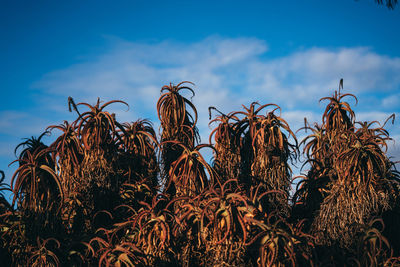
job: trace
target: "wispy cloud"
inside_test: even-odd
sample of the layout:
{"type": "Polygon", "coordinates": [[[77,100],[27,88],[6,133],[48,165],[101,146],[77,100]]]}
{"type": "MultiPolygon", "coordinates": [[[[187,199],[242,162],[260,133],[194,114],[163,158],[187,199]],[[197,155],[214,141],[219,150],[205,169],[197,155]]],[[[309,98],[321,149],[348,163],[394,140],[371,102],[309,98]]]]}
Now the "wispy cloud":
{"type": "Polygon", "coordinates": [[[26,135],[34,135],[43,131],[44,128],[49,121],[47,119],[39,117],[27,111],[21,111],[8,110],[4,111],[0,111],[0,134],[11,135],[25,134],[26,135]]]}
{"type": "MultiPolygon", "coordinates": [[[[374,53],[370,48],[352,48],[330,49],[314,48],[297,52],[287,56],[273,59],[268,58],[268,48],[265,42],[250,38],[227,39],[211,37],[197,43],[186,44],[169,41],[152,44],[142,44],[117,41],[112,50],[89,61],[74,65],[62,70],[55,71],[46,75],[33,86],[51,94],[65,96],[72,94],[84,100],[91,100],[98,96],[107,97],[121,97],[141,104],[141,108],[153,109],[155,101],[159,94],[159,89],[162,85],[171,81],[176,83],[183,80],[190,80],[196,82],[198,95],[210,95],[223,94],[226,98],[211,97],[206,101],[230,107],[239,102],[234,99],[247,100],[254,99],[272,101],[289,108],[304,107],[315,103],[320,97],[331,93],[337,86],[340,78],[345,78],[345,87],[357,94],[371,94],[379,97],[381,105],[393,104],[400,97],[395,93],[400,87],[400,58],[392,58],[374,53]]],[[[197,97],[199,102],[201,97],[197,97]]]]}
{"type": "Polygon", "coordinates": [[[309,121],[319,117],[323,104],[318,104],[319,98],[332,94],[338,87],[339,78],[344,78],[346,92],[356,93],[360,100],[357,110],[366,111],[373,105],[375,111],[366,118],[382,120],[382,114],[387,115],[389,107],[398,113],[400,81],[400,58],[393,58],[375,53],[372,49],[364,47],[328,49],[324,48],[314,48],[302,50],[286,56],[277,58],[270,58],[267,45],[264,41],[252,38],[226,39],[214,36],[199,42],[186,44],[169,41],[151,44],[126,42],[122,40],[116,40],[114,48],[108,52],[90,60],[47,74],[33,86],[50,95],[64,97],[71,95],[82,101],[94,102],[98,96],[108,100],[117,98],[127,101],[132,107],[130,112],[122,113],[123,119],[133,115],[155,118],[155,108],[161,86],[170,82],[177,83],[184,80],[195,81],[196,96],[193,100],[198,109],[200,118],[199,125],[204,137],[209,133],[207,110],[208,106],[216,106],[225,112],[240,109],[242,104],[248,104],[253,101],[264,103],[272,102],[281,105],[295,128],[302,125],[303,119],[307,114],[312,117],[309,121]]]}
{"type": "MultiPolygon", "coordinates": [[[[266,42],[255,38],[244,38],[230,39],[214,36],[195,43],[180,43],[172,41],[166,41],[158,43],[136,43],[115,39],[112,47],[108,52],[92,57],[87,57],[79,63],[48,73],[31,86],[40,92],[40,99],[33,99],[43,116],[48,115],[50,120],[61,122],[73,115],[67,113],[66,100],[68,96],[74,97],[77,102],[95,103],[98,96],[103,100],[121,99],[130,104],[129,112],[121,105],[109,106],[120,121],[131,121],[143,116],[157,122],[155,107],[161,87],[170,82],[177,83],[184,80],[195,82],[196,96],[192,99],[199,111],[199,126],[203,142],[208,141],[208,106],[215,106],[225,113],[241,109],[241,104],[249,105],[253,100],[262,103],[276,103],[282,107],[283,115],[294,131],[303,126],[303,118],[308,117],[309,122],[320,121],[324,104],[318,104],[319,98],[331,95],[338,86],[339,79],[344,77],[345,91],[357,94],[361,103],[355,109],[362,112],[358,118],[383,121],[390,112],[399,112],[400,68],[400,58],[393,58],[375,53],[372,49],[364,47],[344,48],[316,48],[304,49],[282,57],[272,57],[266,42]]],[[[26,113],[2,114],[1,129],[6,133],[24,137],[42,128],[43,120],[31,117],[29,109],[26,113]]],[[[399,122],[397,126],[390,129],[397,137],[400,133],[399,122]]]]}
{"type": "Polygon", "coordinates": [[[382,106],[388,108],[393,109],[397,109],[399,108],[400,100],[400,93],[396,94],[392,94],[382,99],[382,106]]]}
{"type": "Polygon", "coordinates": [[[391,95],[400,89],[400,58],[391,58],[377,54],[366,48],[344,48],[332,50],[317,48],[307,50],[298,52],[282,58],[255,62],[251,65],[252,73],[250,88],[255,92],[262,92],[266,98],[270,98],[274,101],[281,101],[289,107],[304,107],[315,103],[320,97],[332,94],[333,90],[338,88],[338,82],[340,78],[344,78],[345,84],[345,89],[360,95],[372,95],[380,98],[384,95],[391,95]]]}

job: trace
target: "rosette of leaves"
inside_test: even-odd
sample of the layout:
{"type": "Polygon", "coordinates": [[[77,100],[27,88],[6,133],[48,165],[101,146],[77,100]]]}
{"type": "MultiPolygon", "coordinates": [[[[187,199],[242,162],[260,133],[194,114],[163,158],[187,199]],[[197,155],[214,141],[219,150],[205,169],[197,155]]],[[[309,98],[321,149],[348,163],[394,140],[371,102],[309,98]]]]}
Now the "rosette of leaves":
{"type": "Polygon", "coordinates": [[[277,218],[275,214],[272,213],[264,219],[249,218],[253,229],[256,233],[249,241],[246,245],[248,246],[248,250],[253,260],[256,259],[256,264],[259,266],[314,266],[314,249],[315,245],[313,237],[307,234],[302,231],[302,223],[294,225],[287,222],[284,218],[276,219],[277,218]]]}
{"type": "Polygon", "coordinates": [[[315,122],[314,127],[309,126],[305,118],[305,127],[299,129],[311,130],[311,133],[308,135],[301,141],[300,146],[304,144],[303,153],[306,157],[306,161],[303,165],[302,168],[308,164],[310,168],[308,176],[314,179],[322,178],[324,180],[337,180],[337,175],[336,170],[334,167],[334,159],[338,156],[333,153],[333,151],[331,148],[332,144],[325,127],[323,125],[321,126],[316,123],[315,122]]]}
{"type": "MultiPolygon", "coordinates": [[[[102,243],[102,247],[107,250],[108,257],[115,257],[113,250],[118,246],[122,246],[123,243],[126,248],[130,247],[129,251],[138,257],[139,261],[146,262],[146,266],[151,266],[163,264],[175,264],[175,259],[174,242],[171,232],[174,216],[168,209],[168,200],[164,195],[160,194],[154,196],[150,204],[143,201],[139,201],[140,208],[137,209],[128,205],[121,205],[117,207],[121,214],[128,214],[118,222],[113,225],[112,229],[101,231],[106,234],[106,238],[98,239],[93,239],[93,241],[102,243]]],[[[97,257],[100,255],[96,251],[97,257]]]]}
{"type": "MultiPolygon", "coordinates": [[[[63,191],[60,179],[54,169],[54,163],[50,154],[53,151],[43,144],[36,146],[30,146],[30,143],[20,154],[19,158],[11,163],[19,162],[19,167],[15,172],[11,180],[12,189],[14,194],[13,202],[13,206],[16,200],[22,209],[31,209],[36,212],[50,209],[50,206],[54,206],[54,200],[60,204],[60,197],[63,197],[63,191]]],[[[21,143],[26,144],[27,142],[21,143]]]]}
{"type": "Polygon", "coordinates": [[[30,143],[21,153],[18,159],[13,162],[18,162],[19,166],[11,179],[13,198],[12,206],[17,205],[17,209],[22,212],[22,219],[27,229],[25,233],[30,241],[35,241],[37,236],[42,235],[47,236],[51,233],[54,234],[60,232],[60,210],[64,197],[64,193],[60,178],[56,173],[54,169],[54,163],[50,154],[52,150],[43,145],[30,147],[30,143]]]}
{"type": "Polygon", "coordinates": [[[331,140],[336,143],[338,142],[334,140],[338,138],[344,139],[347,137],[341,134],[346,134],[347,131],[354,131],[354,125],[355,113],[351,108],[348,102],[342,101],[346,97],[350,97],[354,98],[357,105],[358,99],[352,94],[342,94],[341,91],[343,88],[343,79],[341,79],[339,85],[339,91],[335,91],[332,97],[324,97],[320,99],[320,103],[322,101],[328,100],[329,102],[326,107],[322,117],[322,122],[331,140]]]}
{"type": "Polygon", "coordinates": [[[96,104],[93,106],[87,103],[78,103],[77,106],[86,106],[90,110],[78,115],[79,117],[76,122],[78,132],[84,147],[84,156],[82,174],[84,178],[81,182],[95,185],[98,187],[104,187],[108,188],[115,187],[118,183],[118,181],[109,181],[117,178],[114,174],[113,164],[117,158],[117,149],[115,139],[117,128],[117,123],[114,115],[104,110],[108,105],[115,103],[121,103],[127,105],[124,101],[118,100],[113,100],[100,105],[100,99],[98,99],[96,104]]]}
{"type": "MultiPolygon", "coordinates": [[[[220,178],[222,183],[231,179],[239,179],[240,174],[241,154],[241,142],[240,135],[237,133],[235,125],[232,120],[237,122],[239,120],[237,117],[230,114],[226,115],[222,113],[214,119],[210,121],[209,125],[217,122],[217,126],[210,132],[209,141],[210,145],[214,138],[214,149],[215,147],[213,166],[220,178]]],[[[216,109],[213,107],[209,107],[210,117],[211,120],[211,110],[216,109]]]]}
{"type": "Polygon", "coordinates": [[[233,116],[243,116],[243,118],[239,118],[239,121],[235,123],[234,127],[236,131],[237,138],[241,138],[240,139],[242,143],[241,156],[241,173],[240,177],[239,182],[244,185],[247,190],[249,190],[252,184],[256,183],[251,168],[252,165],[256,159],[254,158],[255,154],[252,145],[252,141],[254,136],[258,129],[259,123],[263,116],[258,114],[263,108],[267,107],[272,104],[262,105],[256,109],[256,105],[260,105],[256,102],[253,102],[248,109],[243,104],[244,111],[238,111],[230,113],[233,116]]]}
{"type": "MultiPolygon", "coordinates": [[[[253,151],[255,160],[251,167],[253,176],[256,177],[265,188],[264,191],[277,190],[288,193],[291,185],[291,169],[289,165],[289,160],[292,161],[297,158],[297,140],[286,121],[282,118],[274,114],[274,111],[270,111],[265,117],[261,119],[259,128],[253,137],[252,142],[253,151]],[[289,136],[293,138],[295,144],[291,144],[288,140],[289,136]]],[[[289,215],[288,195],[282,194],[270,195],[269,205],[273,206],[273,210],[278,209],[282,209],[282,214],[289,215]]],[[[253,187],[259,185],[256,182],[253,187]]]]}
{"type": "Polygon", "coordinates": [[[52,130],[56,129],[61,131],[62,133],[50,146],[54,151],[52,155],[54,162],[57,162],[56,166],[56,170],[61,179],[64,191],[67,196],[70,192],[73,193],[80,185],[80,175],[81,167],[83,159],[84,152],[82,143],[79,137],[76,126],[76,122],[70,124],[66,121],[64,121],[64,124],[58,125],[53,125],[46,128],[52,130]]]}
{"type": "Polygon", "coordinates": [[[242,157],[242,174],[241,181],[248,190],[251,187],[256,187],[262,183],[264,192],[272,190],[280,190],[288,194],[285,196],[281,194],[276,195],[270,194],[268,203],[264,205],[270,205],[272,209],[280,209],[282,213],[288,215],[289,210],[288,201],[288,197],[291,181],[291,170],[288,161],[297,159],[297,140],[286,121],[275,113],[276,110],[280,110],[280,107],[274,104],[268,104],[257,107],[258,103],[254,102],[248,108],[244,107],[245,112],[239,111],[231,114],[237,116],[242,115],[245,117],[236,123],[237,135],[242,136],[243,142],[242,157]],[[258,113],[265,108],[271,106],[275,109],[262,116],[258,113]],[[287,138],[292,137],[295,143],[291,144],[287,138]]]}
{"type": "Polygon", "coordinates": [[[201,265],[216,266],[240,266],[250,262],[246,256],[246,242],[249,240],[250,228],[248,219],[254,217],[253,213],[254,209],[248,205],[249,201],[244,193],[239,191],[232,191],[228,183],[232,183],[238,182],[233,179],[227,181],[221,186],[210,187],[204,194],[201,200],[201,212],[199,233],[204,246],[204,252],[206,256],[202,260],[201,265]]]}
{"type": "Polygon", "coordinates": [[[151,204],[142,202],[143,207],[135,217],[135,220],[132,226],[133,228],[137,228],[137,234],[135,238],[135,245],[145,254],[150,265],[171,264],[175,263],[174,241],[172,240],[171,229],[171,225],[174,219],[174,215],[167,209],[168,199],[161,195],[154,196],[151,204]]]}
{"type": "Polygon", "coordinates": [[[120,158],[118,163],[124,171],[125,182],[133,184],[136,183],[146,184],[155,192],[158,185],[157,177],[158,169],[158,165],[156,151],[158,144],[156,137],[156,135],[151,123],[147,120],[139,120],[132,123],[123,123],[121,126],[118,145],[120,150],[120,158]]]}
{"type": "MultiPolygon", "coordinates": [[[[41,140],[44,136],[48,134],[48,131],[45,131],[37,138],[33,136],[30,138],[23,138],[26,140],[17,145],[14,151],[14,153],[17,157],[20,160],[25,160],[27,156],[27,152],[33,153],[34,151],[38,151],[43,150],[48,148],[48,146],[44,144],[41,140]],[[17,152],[20,147],[24,148],[20,152],[18,156],[17,156],[17,152]]],[[[42,160],[45,162],[53,163],[49,153],[48,154],[44,156],[42,160]]]]}
{"type": "Polygon", "coordinates": [[[114,149],[114,139],[116,132],[116,123],[115,116],[104,110],[108,105],[115,103],[121,103],[127,106],[129,105],[125,102],[120,100],[112,100],[100,105],[101,101],[98,97],[97,103],[93,106],[87,103],[79,103],[75,106],[86,106],[90,110],[78,115],[79,117],[76,123],[80,135],[84,146],[86,151],[92,151],[103,152],[109,149],[114,149]]]}
{"type": "Polygon", "coordinates": [[[209,183],[219,182],[218,178],[210,165],[205,160],[201,154],[200,149],[208,147],[213,148],[207,144],[200,144],[193,148],[187,147],[182,143],[175,141],[166,141],[166,142],[178,147],[182,151],[180,157],[171,164],[169,175],[169,182],[166,186],[166,191],[172,190],[176,192],[176,196],[190,196],[194,197],[204,191],[208,187],[209,183]]]}
{"type": "MultiPolygon", "coordinates": [[[[194,90],[184,84],[194,84],[190,82],[182,82],[176,85],[171,84],[162,87],[161,92],[162,94],[157,103],[157,112],[161,125],[162,130],[161,137],[161,155],[163,167],[163,178],[165,179],[164,183],[169,183],[168,179],[168,175],[170,172],[171,164],[181,156],[182,150],[180,146],[175,146],[171,143],[165,141],[176,141],[182,143],[187,147],[192,148],[196,145],[199,140],[198,130],[196,126],[197,120],[197,111],[192,102],[180,94],[182,91],[186,90],[192,93],[194,97],[194,90]],[[189,112],[192,111],[193,115],[189,112]]],[[[175,194],[172,190],[169,194],[175,194]]]]}

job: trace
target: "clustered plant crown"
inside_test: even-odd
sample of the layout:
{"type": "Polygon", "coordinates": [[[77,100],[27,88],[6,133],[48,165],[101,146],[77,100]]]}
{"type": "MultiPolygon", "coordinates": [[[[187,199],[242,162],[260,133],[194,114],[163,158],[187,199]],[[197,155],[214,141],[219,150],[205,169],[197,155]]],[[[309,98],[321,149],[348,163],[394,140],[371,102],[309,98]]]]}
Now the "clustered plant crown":
{"type": "Polygon", "coordinates": [[[189,81],[163,86],[157,105],[157,113],[161,124],[159,138],[150,121],[142,119],[132,122],[118,122],[115,115],[106,111],[107,106],[116,104],[129,105],[123,101],[115,100],[103,103],[98,99],[96,104],[76,103],[68,97],[69,111],[77,114],[76,121],[50,126],[37,138],[31,137],[15,148],[17,169],[11,179],[11,187],[4,183],[4,172],[0,172],[0,255],[3,264],[14,266],[329,266],[400,266],[400,224],[400,174],[386,152],[390,138],[384,127],[394,116],[389,117],[382,125],[377,122],[359,122],[347,99],[357,97],[343,93],[343,79],[333,96],[320,99],[327,104],[320,124],[310,125],[306,120],[303,129],[308,134],[300,143],[289,125],[281,116],[281,108],[275,104],[261,104],[254,102],[241,110],[225,114],[214,107],[209,107],[210,125],[214,127],[206,144],[201,144],[197,127],[198,114],[196,108],[185,94],[195,94],[189,81]],[[298,162],[300,154],[304,155],[307,168],[301,176],[293,178],[291,163],[298,162]],[[41,140],[48,132],[60,134],[52,144],[47,145],[41,140]],[[207,162],[200,151],[207,148],[213,151],[212,163],[207,162]],[[5,190],[12,190],[12,204],[5,199],[5,190]],[[290,195],[291,188],[297,178],[297,189],[290,195]]]}

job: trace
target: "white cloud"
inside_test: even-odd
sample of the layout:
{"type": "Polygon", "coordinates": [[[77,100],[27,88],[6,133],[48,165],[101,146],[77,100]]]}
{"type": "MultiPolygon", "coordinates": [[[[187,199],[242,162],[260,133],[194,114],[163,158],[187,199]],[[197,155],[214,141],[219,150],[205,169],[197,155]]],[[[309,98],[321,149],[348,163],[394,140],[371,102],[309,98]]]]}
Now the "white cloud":
{"type": "Polygon", "coordinates": [[[252,75],[250,87],[253,93],[262,92],[264,97],[277,101],[281,101],[289,107],[305,106],[311,104],[315,105],[316,101],[323,96],[331,95],[338,87],[340,78],[344,78],[345,92],[351,92],[357,94],[383,94],[381,93],[393,94],[400,89],[400,58],[391,58],[377,54],[366,48],[345,48],[334,50],[315,48],[298,52],[287,56],[269,61],[259,61],[255,62],[251,65],[252,75]]]}
{"type": "Polygon", "coordinates": [[[382,101],[382,106],[386,107],[387,108],[398,108],[400,104],[400,94],[392,94],[394,95],[389,95],[389,96],[384,98],[382,101]]]}
{"type": "Polygon", "coordinates": [[[31,135],[41,134],[49,124],[49,120],[45,118],[41,118],[41,117],[30,112],[9,110],[0,111],[0,134],[10,135],[14,136],[22,134],[21,137],[28,137],[31,135]]]}
{"type": "MultiPolygon", "coordinates": [[[[398,99],[396,92],[400,87],[400,58],[392,58],[374,53],[370,48],[352,48],[330,49],[314,48],[296,52],[284,57],[269,59],[265,42],[254,38],[225,39],[217,37],[211,37],[197,43],[185,44],[168,41],[152,44],[131,43],[119,40],[109,52],[89,61],[74,65],[62,70],[55,71],[46,75],[33,86],[39,89],[43,89],[48,93],[66,97],[71,95],[84,101],[92,101],[98,96],[107,99],[121,98],[148,111],[153,111],[162,85],[171,82],[177,83],[183,80],[195,81],[197,95],[195,100],[207,95],[207,105],[220,105],[220,108],[239,108],[239,103],[246,103],[256,100],[263,102],[273,102],[290,109],[307,107],[311,105],[316,106],[319,98],[332,94],[338,87],[339,78],[344,78],[346,92],[382,98],[380,94],[385,93],[385,100],[380,101],[382,105],[395,104],[398,99]]],[[[199,105],[205,101],[199,100],[199,105]]]]}
{"type": "MultiPolygon", "coordinates": [[[[116,113],[119,121],[131,121],[141,118],[149,118],[157,125],[156,103],[160,95],[160,90],[163,85],[188,80],[194,82],[196,95],[193,99],[199,114],[199,127],[203,142],[208,142],[208,135],[211,130],[208,126],[208,106],[214,106],[225,113],[242,109],[241,104],[247,106],[255,100],[261,104],[276,103],[282,107],[282,115],[289,123],[294,132],[304,125],[304,116],[308,119],[309,123],[320,122],[325,103],[317,104],[321,97],[332,95],[337,88],[340,78],[344,78],[345,92],[355,93],[360,101],[356,110],[358,120],[378,120],[382,123],[391,112],[399,113],[400,65],[400,58],[393,58],[375,53],[372,49],[363,47],[330,49],[324,48],[313,48],[301,50],[282,57],[272,58],[265,41],[253,38],[243,38],[229,39],[213,36],[196,43],[180,43],[172,41],[166,41],[158,43],[134,43],[116,39],[114,46],[107,52],[94,57],[87,57],[79,63],[48,73],[31,86],[40,92],[40,98],[31,100],[37,104],[36,111],[28,110],[21,112],[2,111],[0,118],[0,133],[19,138],[40,134],[45,126],[73,118],[75,114],[67,113],[67,97],[72,96],[76,102],[87,102],[95,105],[98,96],[104,101],[119,99],[126,101],[130,106],[129,112],[122,104],[110,105],[110,110],[116,113]]],[[[398,137],[400,132],[397,121],[393,127],[388,125],[390,133],[398,137]]],[[[390,148],[391,153],[399,155],[398,148],[390,148]]]]}
{"type": "Polygon", "coordinates": [[[333,50],[314,48],[272,60],[261,57],[267,50],[267,45],[262,41],[250,38],[226,39],[211,37],[200,42],[191,44],[174,43],[169,41],[153,44],[142,44],[119,41],[111,51],[91,61],[73,65],[66,69],[49,73],[40,81],[35,84],[35,88],[44,89],[48,94],[66,97],[72,95],[79,101],[93,102],[98,95],[103,99],[123,99],[131,105],[131,113],[123,113],[122,117],[128,119],[129,114],[154,118],[155,108],[161,86],[171,81],[176,83],[186,79],[196,82],[196,96],[193,100],[199,111],[200,127],[203,131],[207,129],[207,106],[216,106],[225,112],[240,109],[242,103],[247,104],[256,100],[262,103],[271,102],[277,103],[285,109],[309,109],[310,105],[316,107],[320,97],[332,94],[333,90],[337,88],[338,81],[341,77],[345,78],[345,88],[351,88],[352,92],[367,93],[378,88],[384,88],[389,94],[382,104],[392,103],[396,101],[391,94],[399,87],[400,81],[400,60],[378,55],[366,48],[345,48],[333,50]]]}
{"type": "MultiPolygon", "coordinates": [[[[367,112],[357,112],[356,115],[356,120],[361,122],[368,121],[377,121],[381,126],[382,124],[382,127],[385,122],[393,113],[384,112],[380,111],[371,111],[367,112]]],[[[386,123],[386,124],[389,128],[391,124],[391,120],[386,123]]]]}

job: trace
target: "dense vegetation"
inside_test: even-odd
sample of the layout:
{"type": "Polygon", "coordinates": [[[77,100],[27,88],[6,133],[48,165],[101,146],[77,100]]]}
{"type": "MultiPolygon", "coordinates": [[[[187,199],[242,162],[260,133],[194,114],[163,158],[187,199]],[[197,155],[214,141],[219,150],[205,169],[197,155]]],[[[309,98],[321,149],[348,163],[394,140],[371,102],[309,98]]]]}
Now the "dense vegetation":
{"type": "Polygon", "coordinates": [[[129,123],[121,123],[105,109],[112,104],[128,105],[124,101],[97,102],[94,106],[68,99],[69,110],[78,116],[75,121],[49,127],[37,138],[28,139],[16,147],[18,169],[11,179],[11,187],[1,182],[0,215],[1,237],[0,241],[2,264],[16,266],[330,266],[400,266],[400,185],[400,176],[386,151],[390,137],[384,126],[393,116],[389,117],[381,126],[378,122],[356,122],[356,116],[346,99],[357,98],[350,94],[342,94],[343,81],[333,96],[320,99],[327,105],[320,124],[311,125],[305,120],[304,130],[308,136],[298,143],[295,133],[280,115],[280,106],[273,104],[261,105],[255,102],[239,111],[224,114],[213,107],[209,108],[212,131],[208,144],[199,144],[196,108],[185,95],[194,93],[188,82],[163,87],[156,107],[161,124],[159,138],[148,120],[139,120],[129,123]],[[304,176],[292,178],[291,163],[305,164],[304,176]],[[60,134],[51,145],[45,145],[41,139],[48,132],[60,134]],[[202,157],[201,150],[209,148],[214,152],[211,165],[202,157]],[[10,204],[5,199],[4,190],[12,190],[14,200],[10,204]],[[298,181],[294,194],[289,194],[294,180],[298,181]],[[302,154],[305,162],[298,161],[302,154]]]}

